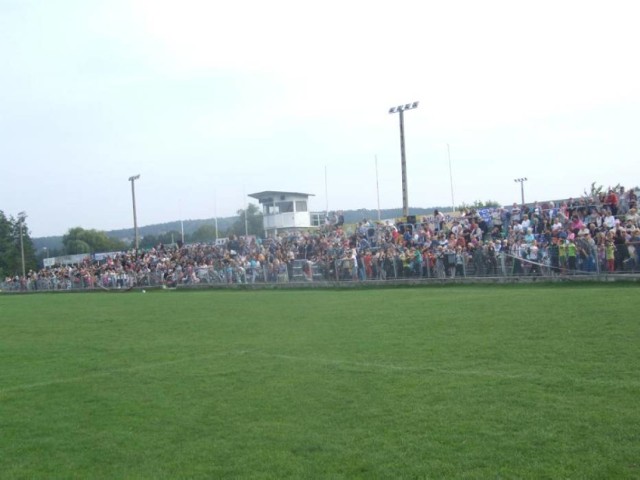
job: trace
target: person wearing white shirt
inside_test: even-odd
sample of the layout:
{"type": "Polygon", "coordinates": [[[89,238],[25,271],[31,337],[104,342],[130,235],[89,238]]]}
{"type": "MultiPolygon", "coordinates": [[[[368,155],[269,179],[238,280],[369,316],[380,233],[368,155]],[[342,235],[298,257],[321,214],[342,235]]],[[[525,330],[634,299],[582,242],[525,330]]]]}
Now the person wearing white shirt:
{"type": "Polygon", "coordinates": [[[554,222],[552,225],[552,231],[553,233],[557,233],[561,231],[563,227],[562,223],[558,217],[557,216],[554,220],[554,222]]]}
{"type": "Polygon", "coordinates": [[[513,226],[513,232],[517,234],[518,233],[522,233],[523,231],[522,224],[517,222],[515,222],[513,226]]]}
{"type": "Polygon", "coordinates": [[[608,229],[612,229],[616,227],[616,220],[611,211],[607,211],[603,221],[604,226],[608,229]]]}

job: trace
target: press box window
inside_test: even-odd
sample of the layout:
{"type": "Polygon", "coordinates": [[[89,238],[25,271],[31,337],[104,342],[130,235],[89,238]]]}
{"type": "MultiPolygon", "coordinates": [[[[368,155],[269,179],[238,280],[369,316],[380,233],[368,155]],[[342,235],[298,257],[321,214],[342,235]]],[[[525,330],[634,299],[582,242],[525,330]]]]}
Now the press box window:
{"type": "Polygon", "coordinates": [[[293,202],[289,201],[290,202],[280,202],[276,204],[279,210],[279,213],[289,213],[294,211],[293,208],[293,202]]]}

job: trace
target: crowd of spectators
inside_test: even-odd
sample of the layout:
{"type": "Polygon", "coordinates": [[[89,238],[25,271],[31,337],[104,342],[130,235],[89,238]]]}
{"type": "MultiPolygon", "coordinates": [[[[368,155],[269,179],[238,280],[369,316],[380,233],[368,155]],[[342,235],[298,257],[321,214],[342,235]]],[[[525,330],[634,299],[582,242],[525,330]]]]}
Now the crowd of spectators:
{"type": "Polygon", "coordinates": [[[87,258],[80,264],[53,266],[30,272],[24,277],[6,278],[1,288],[11,290],[65,290],[79,288],[127,289],[137,286],[174,286],[220,283],[243,283],[330,280],[380,280],[411,277],[450,278],[466,276],[517,275],[563,275],[636,272],[640,265],[640,221],[635,190],[619,188],[602,195],[557,202],[548,202],[497,208],[470,209],[455,215],[445,215],[437,210],[430,216],[411,222],[375,222],[365,219],[350,227],[330,215],[326,226],[318,230],[283,234],[273,238],[239,237],[231,236],[225,244],[159,245],[147,251],[117,253],[98,261],[87,258]]]}

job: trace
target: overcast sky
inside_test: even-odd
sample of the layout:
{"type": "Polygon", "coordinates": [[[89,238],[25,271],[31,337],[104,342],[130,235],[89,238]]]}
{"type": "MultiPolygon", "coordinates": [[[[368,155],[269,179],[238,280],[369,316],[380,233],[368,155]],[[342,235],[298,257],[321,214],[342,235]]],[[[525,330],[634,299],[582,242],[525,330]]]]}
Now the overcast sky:
{"type": "Polygon", "coordinates": [[[311,210],[377,208],[377,191],[382,208],[402,207],[398,114],[387,113],[392,106],[419,100],[419,108],[405,113],[409,205],[416,208],[492,199],[508,205],[521,197],[517,177],[526,177],[525,198],[529,201],[580,195],[591,184],[635,186],[640,183],[640,120],[639,5],[634,1],[468,1],[232,0],[0,0],[0,161],[1,168],[0,209],[10,216],[26,210],[32,236],[60,235],[75,226],[105,230],[132,227],[131,176],[137,174],[136,195],[139,226],[174,220],[231,216],[246,203],[248,194],[265,190],[312,192],[311,210]],[[379,185],[376,189],[376,155],[379,185]]]}

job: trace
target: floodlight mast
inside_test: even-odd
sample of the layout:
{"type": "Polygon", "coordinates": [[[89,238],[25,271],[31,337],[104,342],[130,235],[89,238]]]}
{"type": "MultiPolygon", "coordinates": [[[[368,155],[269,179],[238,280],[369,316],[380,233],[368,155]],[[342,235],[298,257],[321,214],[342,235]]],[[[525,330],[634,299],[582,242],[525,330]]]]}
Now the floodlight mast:
{"type": "Polygon", "coordinates": [[[140,179],[140,174],[129,177],[128,179],[131,183],[132,194],[133,214],[134,225],[135,247],[135,254],[137,255],[139,247],[139,237],[137,223],[136,207],[135,194],[135,180],[140,179]]]}
{"type": "Polygon", "coordinates": [[[389,110],[389,114],[399,113],[401,156],[402,182],[403,208],[403,216],[407,217],[409,213],[407,179],[406,156],[405,150],[404,129],[404,111],[417,108],[419,103],[417,100],[415,102],[390,108],[389,110]]]}
{"type": "Polygon", "coordinates": [[[521,204],[523,208],[525,203],[524,192],[524,186],[523,188],[524,182],[528,180],[526,177],[520,177],[522,178],[518,178],[514,179],[514,182],[520,183],[521,187],[521,204]]]}

